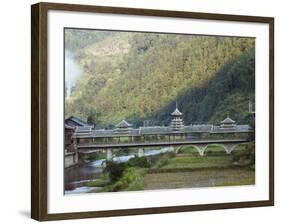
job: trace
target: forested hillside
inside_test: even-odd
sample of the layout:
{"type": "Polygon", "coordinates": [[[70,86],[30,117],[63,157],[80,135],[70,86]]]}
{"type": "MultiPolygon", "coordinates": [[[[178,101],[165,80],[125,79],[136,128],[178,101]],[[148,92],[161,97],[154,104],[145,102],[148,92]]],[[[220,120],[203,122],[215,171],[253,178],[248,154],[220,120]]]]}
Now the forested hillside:
{"type": "MultiPolygon", "coordinates": [[[[254,101],[255,97],[254,95],[255,89],[255,60],[254,51],[251,50],[244,53],[240,56],[236,57],[225,64],[206,85],[201,86],[188,89],[186,92],[177,97],[176,99],[178,106],[183,113],[184,121],[188,124],[193,123],[210,123],[217,124],[228,115],[239,123],[248,123],[251,117],[248,111],[248,104],[249,100],[254,101]]],[[[168,125],[169,121],[169,114],[175,109],[175,103],[171,101],[171,103],[162,108],[154,115],[152,120],[161,121],[168,125]]]]}
{"type": "Polygon", "coordinates": [[[176,100],[184,115],[185,124],[193,123],[212,122],[216,123],[228,114],[239,122],[247,121],[247,109],[249,97],[254,100],[254,76],[255,72],[254,47],[254,38],[242,38],[207,36],[182,35],[121,32],[66,30],[65,36],[66,44],[66,50],[71,52],[82,70],[82,74],[71,89],[71,94],[66,100],[66,116],[74,115],[93,123],[97,123],[100,127],[112,126],[122,119],[126,119],[137,126],[142,125],[144,120],[148,120],[152,123],[161,125],[169,123],[169,113],[174,109],[176,100]]]}

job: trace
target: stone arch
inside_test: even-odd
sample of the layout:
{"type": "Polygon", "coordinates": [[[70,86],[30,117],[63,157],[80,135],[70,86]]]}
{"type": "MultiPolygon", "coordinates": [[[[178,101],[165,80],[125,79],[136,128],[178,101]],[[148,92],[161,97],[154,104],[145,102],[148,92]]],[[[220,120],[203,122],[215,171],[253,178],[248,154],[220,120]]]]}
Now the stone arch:
{"type": "Polygon", "coordinates": [[[195,148],[198,152],[200,156],[204,156],[204,153],[208,146],[208,144],[197,144],[199,145],[195,144],[197,145],[193,144],[195,145],[189,145],[195,148]]]}
{"type": "Polygon", "coordinates": [[[201,146],[201,143],[199,146],[194,144],[195,145],[185,145],[178,146],[178,147],[174,149],[174,152],[177,154],[180,152],[183,147],[184,146],[192,147],[193,148],[201,155],[201,154],[204,155],[205,147],[205,145],[201,146]],[[202,147],[204,148],[201,148],[202,147]]]}
{"type": "MultiPolygon", "coordinates": [[[[231,152],[235,150],[237,146],[238,146],[242,143],[226,143],[224,144],[197,144],[187,145],[196,149],[198,152],[200,156],[204,156],[205,153],[208,147],[214,145],[221,147],[226,153],[227,154],[231,154],[231,152]]],[[[182,149],[183,145],[182,145],[175,149],[175,153],[180,153],[178,152],[182,149]]]]}
{"type": "Polygon", "coordinates": [[[107,150],[106,148],[106,160],[112,160],[113,158],[113,153],[112,149],[108,148],[107,150]]]}
{"type": "Polygon", "coordinates": [[[205,150],[205,153],[209,152],[207,151],[212,152],[211,150],[211,146],[216,146],[222,149],[222,151],[226,152],[225,146],[223,144],[215,143],[210,143],[212,144],[208,144],[205,150]]]}
{"type": "Polygon", "coordinates": [[[176,148],[174,148],[174,151],[177,155],[182,148],[184,146],[182,145],[176,148]]]}

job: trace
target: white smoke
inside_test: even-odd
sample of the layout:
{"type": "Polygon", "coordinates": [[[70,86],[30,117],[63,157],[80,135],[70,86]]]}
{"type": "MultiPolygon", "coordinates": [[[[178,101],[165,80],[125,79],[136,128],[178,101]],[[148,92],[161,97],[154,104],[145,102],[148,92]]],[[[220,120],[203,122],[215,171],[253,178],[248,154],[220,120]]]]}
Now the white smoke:
{"type": "Polygon", "coordinates": [[[67,92],[66,95],[67,99],[70,95],[72,89],[75,85],[79,76],[82,74],[82,70],[78,63],[75,59],[73,54],[70,51],[66,50],[65,53],[65,84],[67,88],[67,92]]]}

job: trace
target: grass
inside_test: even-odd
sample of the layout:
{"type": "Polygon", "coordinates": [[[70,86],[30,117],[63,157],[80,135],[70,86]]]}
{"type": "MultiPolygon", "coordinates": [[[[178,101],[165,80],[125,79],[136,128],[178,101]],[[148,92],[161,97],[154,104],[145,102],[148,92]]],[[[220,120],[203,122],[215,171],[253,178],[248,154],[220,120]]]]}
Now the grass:
{"type": "Polygon", "coordinates": [[[227,180],[220,185],[216,185],[219,186],[231,186],[244,185],[255,184],[255,176],[254,174],[249,176],[244,177],[244,179],[240,179],[235,181],[231,180],[227,180]]]}
{"type": "Polygon", "coordinates": [[[222,155],[224,156],[214,156],[216,157],[208,156],[179,156],[172,158],[168,161],[168,164],[162,167],[163,169],[178,168],[213,168],[217,167],[221,168],[225,167],[232,166],[232,164],[231,157],[227,155],[222,155]]]}
{"type": "Polygon", "coordinates": [[[150,160],[151,162],[151,167],[154,168],[159,168],[164,166],[168,164],[171,158],[173,158],[177,155],[173,152],[168,152],[170,153],[166,153],[155,156],[152,156],[155,158],[150,160]]]}
{"type": "Polygon", "coordinates": [[[101,191],[102,192],[107,192],[126,191],[130,191],[143,190],[144,188],[144,177],[146,170],[142,168],[134,168],[130,167],[132,168],[127,168],[124,172],[121,178],[117,181],[102,188],[101,191]]]}
{"type": "Polygon", "coordinates": [[[105,175],[100,179],[92,182],[86,183],[86,186],[93,187],[101,187],[100,192],[131,191],[153,189],[163,189],[184,188],[201,187],[222,186],[251,185],[255,184],[255,165],[250,163],[245,163],[249,156],[255,156],[249,153],[243,145],[238,148],[230,155],[226,154],[224,150],[221,146],[213,145],[207,148],[204,156],[200,156],[195,148],[191,146],[183,147],[178,154],[170,153],[163,154],[147,158],[148,157],[137,158],[133,159],[126,164],[125,168],[120,177],[116,180],[110,180],[109,175],[105,175]]]}
{"type": "Polygon", "coordinates": [[[201,170],[189,172],[167,173],[152,173],[145,175],[144,180],[144,190],[155,189],[169,189],[180,188],[203,187],[222,186],[245,185],[251,185],[255,184],[255,172],[251,170],[241,169],[230,169],[222,170],[224,169],[216,170],[212,170],[204,169],[206,170],[201,170]]]}
{"type": "Polygon", "coordinates": [[[99,179],[85,183],[85,186],[90,187],[102,187],[106,186],[109,182],[109,178],[108,175],[103,175],[99,178],[101,179],[99,179]]]}
{"type": "MultiPolygon", "coordinates": [[[[144,189],[167,189],[180,188],[201,187],[222,186],[251,185],[255,184],[255,175],[254,164],[245,166],[239,165],[235,165],[233,162],[233,155],[228,155],[221,146],[213,145],[207,148],[204,156],[200,156],[195,148],[191,146],[182,148],[177,156],[170,158],[164,166],[148,170],[148,171],[144,179],[144,189]]],[[[239,155],[246,155],[247,151],[245,145],[242,145],[235,150],[235,154],[241,159],[239,155]]]]}

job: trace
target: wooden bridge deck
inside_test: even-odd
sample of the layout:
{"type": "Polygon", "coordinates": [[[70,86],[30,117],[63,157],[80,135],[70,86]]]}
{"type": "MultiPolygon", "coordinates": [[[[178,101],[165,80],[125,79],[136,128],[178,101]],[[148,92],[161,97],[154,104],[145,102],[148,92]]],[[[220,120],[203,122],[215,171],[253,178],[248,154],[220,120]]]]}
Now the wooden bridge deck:
{"type": "Polygon", "coordinates": [[[160,142],[162,141],[154,142],[142,142],[136,143],[138,142],[122,143],[101,144],[87,144],[83,145],[81,144],[77,146],[79,150],[97,149],[104,149],[109,148],[107,149],[118,148],[124,148],[145,147],[166,146],[172,146],[189,145],[210,144],[215,144],[236,143],[240,143],[249,142],[249,140],[247,139],[231,139],[215,140],[211,139],[213,140],[190,140],[170,141],[166,141],[160,142]]]}

